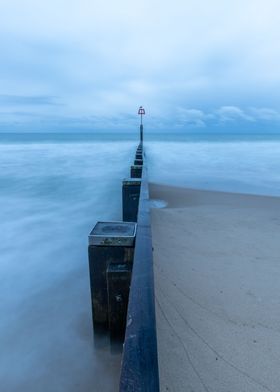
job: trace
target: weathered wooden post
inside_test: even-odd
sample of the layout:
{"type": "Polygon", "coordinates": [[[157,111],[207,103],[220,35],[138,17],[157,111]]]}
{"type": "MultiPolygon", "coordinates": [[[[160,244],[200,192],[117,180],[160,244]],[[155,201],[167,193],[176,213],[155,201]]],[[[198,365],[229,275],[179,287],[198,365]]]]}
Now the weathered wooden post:
{"type": "Polygon", "coordinates": [[[141,179],[137,178],[129,178],[123,180],[122,190],[123,210],[123,221],[130,222],[137,222],[138,209],[140,192],[141,184],[141,179]]]}
{"type": "Polygon", "coordinates": [[[107,269],[107,280],[108,302],[109,328],[111,337],[114,338],[119,337],[124,339],[125,332],[127,311],[129,294],[131,278],[132,268],[132,260],[122,264],[111,262],[107,269]]]}
{"type": "Polygon", "coordinates": [[[109,328],[112,335],[121,335],[124,333],[130,281],[133,259],[136,230],[136,224],[132,222],[97,222],[89,236],[89,244],[88,249],[92,307],[93,323],[95,327],[109,328]]]}
{"type": "Polygon", "coordinates": [[[135,159],[138,159],[143,160],[143,156],[142,153],[137,151],[135,155],[135,159]]]}
{"type": "Polygon", "coordinates": [[[134,165],[143,165],[143,159],[135,159],[134,161],[134,165]]]}
{"type": "Polygon", "coordinates": [[[141,178],[142,176],[142,165],[132,165],[131,168],[131,178],[141,178]]]}

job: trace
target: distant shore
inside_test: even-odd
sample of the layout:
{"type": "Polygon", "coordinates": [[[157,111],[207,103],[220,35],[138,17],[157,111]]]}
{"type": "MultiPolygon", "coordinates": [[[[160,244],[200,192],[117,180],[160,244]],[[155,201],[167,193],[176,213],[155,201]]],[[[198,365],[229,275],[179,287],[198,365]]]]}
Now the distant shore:
{"type": "Polygon", "coordinates": [[[280,219],[280,198],[209,191],[203,191],[150,184],[150,198],[166,201],[168,207],[160,209],[152,209],[152,234],[153,240],[158,342],[161,391],[191,391],[240,392],[277,391],[280,384],[280,257],[280,243],[279,239],[280,219]]]}

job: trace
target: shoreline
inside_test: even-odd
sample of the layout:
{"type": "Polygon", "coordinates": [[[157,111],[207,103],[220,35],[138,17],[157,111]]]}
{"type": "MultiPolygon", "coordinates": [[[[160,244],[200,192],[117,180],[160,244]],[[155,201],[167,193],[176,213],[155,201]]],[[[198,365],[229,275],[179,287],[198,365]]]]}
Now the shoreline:
{"type": "Polygon", "coordinates": [[[164,201],[168,202],[167,208],[174,208],[182,206],[187,206],[188,202],[185,198],[187,192],[189,197],[193,196],[197,197],[200,194],[210,197],[210,201],[217,203],[219,202],[223,202],[224,197],[229,198],[233,197],[238,199],[242,199],[242,201],[253,198],[253,199],[258,200],[261,198],[269,198],[272,202],[280,199],[280,195],[265,194],[261,193],[236,192],[224,190],[220,190],[188,187],[183,185],[181,186],[164,183],[149,182],[150,198],[153,199],[157,199],[159,195],[164,196],[167,200],[164,201]],[[175,192],[177,192],[176,198],[175,196],[175,192]]]}
{"type": "Polygon", "coordinates": [[[151,210],[153,243],[158,345],[161,390],[178,391],[192,390],[196,392],[205,391],[226,392],[277,391],[280,381],[279,371],[280,361],[280,295],[279,291],[280,269],[279,255],[280,251],[279,231],[280,225],[280,197],[192,189],[150,184],[150,199],[164,200],[168,207],[151,210]]]}

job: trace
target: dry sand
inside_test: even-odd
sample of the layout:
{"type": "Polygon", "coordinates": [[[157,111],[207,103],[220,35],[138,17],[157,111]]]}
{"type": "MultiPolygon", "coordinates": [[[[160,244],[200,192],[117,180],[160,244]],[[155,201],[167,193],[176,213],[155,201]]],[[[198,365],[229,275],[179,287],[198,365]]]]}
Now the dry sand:
{"type": "Polygon", "coordinates": [[[280,391],[280,239],[279,235],[280,221],[280,198],[192,190],[150,184],[150,198],[165,200],[168,204],[166,208],[152,210],[152,219],[158,343],[161,391],[186,391],[237,392],[280,391]]]}

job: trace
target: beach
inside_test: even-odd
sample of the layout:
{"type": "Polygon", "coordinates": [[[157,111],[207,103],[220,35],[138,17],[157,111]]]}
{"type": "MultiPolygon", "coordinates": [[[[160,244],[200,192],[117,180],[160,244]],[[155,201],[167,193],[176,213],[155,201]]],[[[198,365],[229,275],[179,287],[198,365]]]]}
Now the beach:
{"type": "Polygon", "coordinates": [[[151,209],[155,284],[158,347],[161,391],[189,391],[238,392],[278,391],[280,383],[280,292],[279,288],[280,274],[280,243],[279,238],[280,216],[280,198],[276,197],[198,190],[161,185],[150,184],[150,199],[163,200],[168,204],[165,208],[155,208],[151,209]]]}

